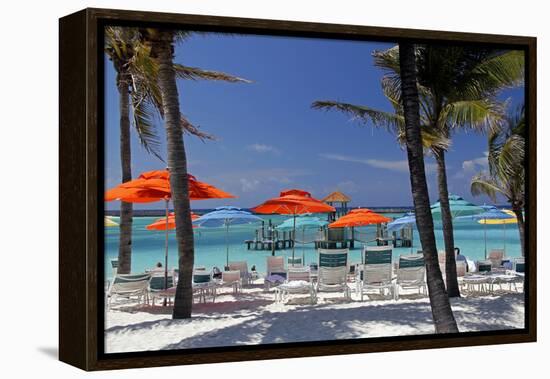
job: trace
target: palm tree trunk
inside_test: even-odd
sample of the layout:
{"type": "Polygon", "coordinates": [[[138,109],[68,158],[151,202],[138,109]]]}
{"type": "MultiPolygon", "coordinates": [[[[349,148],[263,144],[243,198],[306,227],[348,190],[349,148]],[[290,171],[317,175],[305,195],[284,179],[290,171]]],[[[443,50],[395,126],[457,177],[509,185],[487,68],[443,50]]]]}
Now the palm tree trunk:
{"type": "Polygon", "coordinates": [[[525,257],[525,223],[523,215],[522,207],[520,206],[513,206],[512,209],[517,219],[517,223],[520,237],[520,241],[521,247],[522,257],[525,257]]]}
{"type": "Polygon", "coordinates": [[[417,84],[414,45],[407,42],[399,42],[399,49],[400,57],[401,87],[405,120],[406,143],[409,166],[412,193],[415,209],[416,220],[426,264],[428,286],[430,302],[436,333],[448,333],[459,332],[450,305],[449,299],[446,292],[438,262],[434,231],[425,172],[424,157],[420,131],[419,102],[417,84]]]}
{"type": "Polygon", "coordinates": [[[434,154],[437,164],[437,169],[439,196],[445,249],[445,266],[446,288],[449,297],[460,297],[460,292],[457,277],[456,262],[454,250],[454,234],[451,211],[450,207],[448,190],[446,173],[445,150],[438,148],[434,148],[434,154]]]}
{"type": "Polygon", "coordinates": [[[193,298],[192,287],[192,273],[194,262],[194,241],[191,221],[186,154],[183,139],[183,135],[180,120],[179,100],[173,63],[173,32],[162,30],[157,32],[157,39],[152,41],[155,46],[159,65],[158,80],[162,98],[163,108],[165,115],[165,123],[167,143],[167,162],[170,175],[171,194],[173,203],[176,222],[176,236],[178,248],[178,258],[179,278],[176,291],[173,315],[173,319],[191,318],[193,298]]]}
{"type": "MultiPolygon", "coordinates": [[[[131,165],[130,123],[129,116],[129,77],[127,73],[119,72],[117,75],[117,84],[119,95],[120,125],[120,156],[121,162],[122,182],[126,182],[132,180],[131,165]]],[[[121,202],[120,207],[120,226],[118,262],[117,272],[123,274],[127,274],[131,272],[131,256],[133,211],[133,207],[131,203],[121,202]]]]}

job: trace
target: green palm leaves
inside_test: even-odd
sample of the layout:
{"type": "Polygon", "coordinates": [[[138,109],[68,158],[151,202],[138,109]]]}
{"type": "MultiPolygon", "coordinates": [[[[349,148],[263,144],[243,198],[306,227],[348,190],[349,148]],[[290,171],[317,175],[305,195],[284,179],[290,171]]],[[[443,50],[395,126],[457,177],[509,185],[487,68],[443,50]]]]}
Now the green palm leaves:
{"type": "MultiPolygon", "coordinates": [[[[132,110],[132,121],[140,141],[145,150],[162,160],[159,149],[160,145],[155,128],[155,117],[164,118],[161,93],[158,83],[158,62],[154,59],[155,55],[152,51],[153,45],[145,42],[142,35],[144,31],[136,28],[120,27],[106,27],[105,32],[105,52],[114,65],[117,72],[128,79],[132,110]]],[[[208,80],[223,81],[233,83],[243,82],[247,83],[250,81],[226,73],[185,66],[175,63],[173,67],[177,78],[189,80],[208,80]]],[[[213,136],[203,132],[182,116],[181,121],[181,126],[184,131],[201,139],[213,139],[213,136]]],[[[186,39],[190,34],[182,32],[176,37],[180,42],[186,39]]]]}
{"type": "Polygon", "coordinates": [[[473,195],[486,194],[495,201],[497,193],[502,194],[513,205],[523,207],[524,197],[524,190],[525,172],[524,168],[525,156],[525,140],[523,135],[525,126],[524,108],[522,106],[513,114],[507,117],[506,125],[500,130],[493,133],[489,136],[489,152],[488,156],[489,172],[481,172],[472,178],[471,185],[471,191],[473,195]]]}

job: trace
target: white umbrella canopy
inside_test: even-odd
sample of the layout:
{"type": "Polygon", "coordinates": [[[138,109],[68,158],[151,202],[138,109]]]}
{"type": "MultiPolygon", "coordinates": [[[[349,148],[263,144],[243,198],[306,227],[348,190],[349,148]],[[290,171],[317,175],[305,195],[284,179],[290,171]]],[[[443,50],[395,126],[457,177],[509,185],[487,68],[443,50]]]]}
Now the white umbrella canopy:
{"type": "Polygon", "coordinates": [[[229,250],[228,237],[230,225],[238,225],[255,223],[263,221],[260,217],[256,216],[249,212],[241,210],[241,208],[229,206],[223,206],[215,209],[214,211],[207,213],[193,221],[193,225],[198,225],[202,227],[226,227],[226,263],[229,264],[229,250]]]}

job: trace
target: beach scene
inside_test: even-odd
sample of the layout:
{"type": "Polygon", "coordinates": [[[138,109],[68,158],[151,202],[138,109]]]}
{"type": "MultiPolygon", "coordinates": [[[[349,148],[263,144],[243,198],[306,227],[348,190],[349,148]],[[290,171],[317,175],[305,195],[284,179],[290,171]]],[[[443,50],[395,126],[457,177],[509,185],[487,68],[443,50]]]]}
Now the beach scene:
{"type": "Polygon", "coordinates": [[[521,329],[525,327],[525,177],[524,52],[486,46],[456,46],[162,30],[106,26],[104,57],[105,130],[104,137],[104,253],[101,261],[104,281],[104,354],[325,341],[521,329]]]}

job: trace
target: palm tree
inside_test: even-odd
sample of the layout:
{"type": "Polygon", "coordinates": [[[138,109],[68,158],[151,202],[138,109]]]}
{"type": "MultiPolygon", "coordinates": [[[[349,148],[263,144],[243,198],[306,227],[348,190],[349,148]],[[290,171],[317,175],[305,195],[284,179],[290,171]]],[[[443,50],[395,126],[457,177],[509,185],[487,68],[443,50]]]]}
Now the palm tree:
{"type": "Polygon", "coordinates": [[[489,165],[489,173],[480,172],[471,179],[471,191],[474,196],[486,194],[496,203],[497,192],[504,196],[510,204],[517,220],[521,244],[522,256],[525,256],[524,223],[523,211],[525,200],[525,117],[524,108],[522,105],[514,114],[508,117],[505,127],[491,134],[488,139],[489,145],[488,161],[489,165]]]}
{"type": "Polygon", "coordinates": [[[427,280],[430,301],[436,333],[457,333],[458,329],[445,288],[438,262],[434,231],[424,164],[424,156],[420,126],[419,99],[416,76],[415,48],[412,43],[399,43],[401,86],[405,125],[405,131],[406,147],[409,165],[412,194],[415,207],[416,220],[426,264],[427,280]]]}
{"type": "MultiPolygon", "coordinates": [[[[130,28],[108,27],[105,30],[105,52],[112,63],[117,74],[116,81],[119,97],[120,119],[120,153],[122,182],[126,182],[132,179],[131,162],[130,123],[130,93],[134,94],[135,90],[132,80],[132,62],[134,57],[135,45],[138,41],[135,32],[130,28]]],[[[132,203],[120,202],[120,229],[119,242],[118,265],[117,271],[123,274],[131,273],[131,245],[133,210],[132,203]]],[[[145,118],[134,117],[134,126],[142,144],[146,149],[158,156],[157,141],[151,125],[145,118]]],[[[140,113],[134,111],[134,115],[140,113]]]]}
{"type": "Polygon", "coordinates": [[[209,71],[201,71],[195,68],[186,68],[180,65],[174,64],[174,42],[182,41],[189,37],[190,32],[147,28],[140,30],[142,45],[147,55],[156,64],[155,75],[161,97],[160,102],[165,122],[167,149],[167,163],[170,174],[170,181],[174,211],[176,219],[176,236],[178,248],[178,258],[179,278],[176,291],[173,313],[173,319],[190,318],[192,309],[192,271],[194,263],[194,240],[191,219],[191,211],[189,197],[187,159],[183,138],[182,117],[180,113],[178,92],[176,84],[176,78],[195,78],[200,71],[203,76],[217,77],[221,80],[233,82],[249,82],[244,79],[209,71]]]}
{"type": "MultiPolygon", "coordinates": [[[[446,271],[447,289],[450,297],[460,296],[456,272],[452,216],[449,204],[446,173],[445,154],[449,147],[452,131],[460,127],[467,127],[477,130],[492,130],[499,126],[502,105],[492,99],[501,88],[519,83],[523,75],[523,56],[521,52],[505,52],[456,47],[420,46],[415,53],[419,80],[418,84],[420,115],[424,148],[429,148],[437,163],[438,183],[446,257],[446,271]]],[[[399,50],[395,47],[385,51],[374,53],[375,64],[387,71],[382,81],[382,90],[394,108],[394,113],[380,111],[369,107],[330,101],[318,101],[312,105],[317,108],[334,108],[352,115],[367,123],[388,129],[396,133],[401,143],[403,142],[403,122],[400,87],[401,83],[399,60],[399,50]]]]}
{"type": "MultiPolygon", "coordinates": [[[[130,109],[134,127],[142,146],[145,150],[164,162],[159,151],[160,143],[156,134],[154,120],[156,115],[164,116],[161,93],[157,80],[159,68],[158,64],[150,55],[150,49],[143,43],[138,28],[118,27],[106,27],[105,32],[105,52],[112,62],[117,74],[117,86],[119,94],[120,118],[120,136],[122,176],[122,183],[132,179],[131,165],[130,130],[130,109]]],[[[121,202],[118,272],[123,273],[130,273],[131,267],[132,203],[121,202]]],[[[212,80],[232,82],[246,82],[246,80],[221,72],[205,70],[174,63],[174,69],[178,78],[189,80],[212,80]]],[[[180,116],[182,130],[203,140],[213,139],[213,136],[203,132],[193,125],[184,117],[180,116]]]]}

